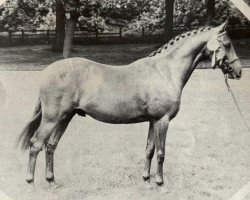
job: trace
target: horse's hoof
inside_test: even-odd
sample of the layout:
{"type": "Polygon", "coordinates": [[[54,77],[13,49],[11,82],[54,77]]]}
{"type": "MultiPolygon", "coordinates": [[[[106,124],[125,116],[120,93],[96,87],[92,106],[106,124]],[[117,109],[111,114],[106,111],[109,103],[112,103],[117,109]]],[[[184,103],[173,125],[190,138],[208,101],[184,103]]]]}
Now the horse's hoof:
{"type": "Polygon", "coordinates": [[[148,181],[150,178],[150,174],[148,172],[144,172],[142,176],[142,177],[144,181],[148,181]]]}
{"type": "Polygon", "coordinates": [[[26,182],[30,184],[33,184],[34,183],[34,179],[26,179],[26,182]]]}
{"type": "Polygon", "coordinates": [[[157,182],[155,183],[159,186],[162,186],[163,185],[163,181],[161,182],[157,182]]]}
{"type": "Polygon", "coordinates": [[[142,176],[142,177],[144,181],[148,181],[150,178],[150,176],[142,176]]]}
{"type": "Polygon", "coordinates": [[[46,177],[47,182],[51,183],[55,181],[54,178],[54,176],[50,177],[46,177]]]}
{"type": "Polygon", "coordinates": [[[26,182],[30,184],[33,184],[34,182],[34,177],[33,176],[28,174],[26,178],[26,182]]]}
{"type": "Polygon", "coordinates": [[[163,184],[164,183],[162,178],[156,178],[156,183],[158,186],[162,186],[163,184]]]}
{"type": "Polygon", "coordinates": [[[50,172],[46,172],[46,177],[45,177],[48,182],[51,183],[49,182],[54,182],[54,174],[50,172]]]}

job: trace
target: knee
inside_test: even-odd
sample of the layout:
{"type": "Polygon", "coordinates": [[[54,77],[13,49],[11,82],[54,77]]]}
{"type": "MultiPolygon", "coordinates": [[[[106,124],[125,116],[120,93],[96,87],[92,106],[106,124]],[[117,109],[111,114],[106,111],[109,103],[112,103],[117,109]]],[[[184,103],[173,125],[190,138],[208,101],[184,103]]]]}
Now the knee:
{"type": "Polygon", "coordinates": [[[157,162],[159,163],[163,163],[164,161],[165,155],[163,151],[158,151],[157,158],[157,162]]]}

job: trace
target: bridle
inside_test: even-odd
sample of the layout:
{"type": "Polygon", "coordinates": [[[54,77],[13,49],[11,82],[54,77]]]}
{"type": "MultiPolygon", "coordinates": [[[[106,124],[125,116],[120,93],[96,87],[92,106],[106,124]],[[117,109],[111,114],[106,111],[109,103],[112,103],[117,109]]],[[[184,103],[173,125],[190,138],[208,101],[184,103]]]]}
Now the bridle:
{"type": "Polygon", "coordinates": [[[229,59],[231,60],[228,59],[224,61],[228,64],[231,64],[240,59],[237,57],[233,58],[235,59],[229,59]]]}
{"type": "MultiPolygon", "coordinates": [[[[233,70],[229,65],[233,63],[238,60],[240,59],[237,57],[236,57],[232,59],[228,59],[224,51],[222,50],[221,45],[214,51],[216,59],[216,63],[213,68],[214,70],[216,67],[217,66],[222,69],[223,73],[226,74],[232,72],[233,70]]],[[[224,32],[220,33],[215,40],[218,42],[218,43],[223,45],[222,41],[218,38],[223,35],[227,33],[226,32],[225,30],[224,32]]]]}

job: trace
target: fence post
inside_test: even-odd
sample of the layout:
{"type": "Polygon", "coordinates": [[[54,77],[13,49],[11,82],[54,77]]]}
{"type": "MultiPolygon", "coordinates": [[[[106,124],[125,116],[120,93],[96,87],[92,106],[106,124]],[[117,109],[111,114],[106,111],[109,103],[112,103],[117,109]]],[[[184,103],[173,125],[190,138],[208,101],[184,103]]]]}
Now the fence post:
{"type": "Polygon", "coordinates": [[[142,27],[142,37],[146,36],[145,35],[145,29],[146,28],[142,27]]]}
{"type": "Polygon", "coordinates": [[[122,35],[122,26],[119,26],[119,39],[121,43],[122,35]]]}
{"type": "Polygon", "coordinates": [[[21,30],[22,37],[21,38],[23,42],[25,37],[24,30],[21,30]]]}
{"type": "Polygon", "coordinates": [[[47,30],[47,43],[51,42],[50,41],[50,32],[51,31],[47,30]]]}
{"type": "Polygon", "coordinates": [[[96,37],[96,43],[98,43],[98,29],[96,27],[95,31],[96,37]]]}
{"type": "Polygon", "coordinates": [[[8,31],[9,37],[9,41],[11,44],[12,40],[12,31],[10,30],[8,31]]]}

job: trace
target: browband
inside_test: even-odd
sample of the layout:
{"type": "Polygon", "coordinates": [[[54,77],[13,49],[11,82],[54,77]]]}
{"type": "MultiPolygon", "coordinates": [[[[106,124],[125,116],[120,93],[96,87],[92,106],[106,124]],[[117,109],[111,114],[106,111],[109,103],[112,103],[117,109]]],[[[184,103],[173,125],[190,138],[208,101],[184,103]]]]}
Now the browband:
{"type": "Polygon", "coordinates": [[[240,59],[237,57],[236,58],[229,60],[228,59],[226,60],[227,64],[231,64],[236,61],[240,59]]]}

